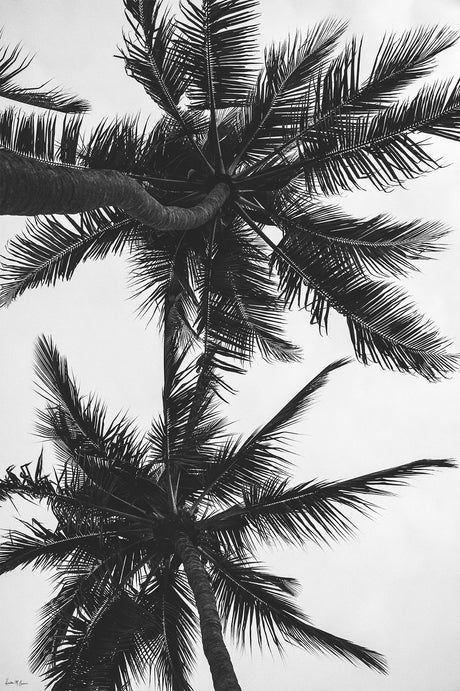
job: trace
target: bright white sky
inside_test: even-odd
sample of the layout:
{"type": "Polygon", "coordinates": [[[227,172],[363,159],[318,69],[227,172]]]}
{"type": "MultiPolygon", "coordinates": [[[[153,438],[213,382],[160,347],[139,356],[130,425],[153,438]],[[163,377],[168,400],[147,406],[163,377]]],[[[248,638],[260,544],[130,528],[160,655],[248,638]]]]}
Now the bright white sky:
{"type": "MultiPolygon", "coordinates": [[[[446,471],[435,476],[419,479],[382,504],[384,509],[373,522],[363,522],[357,538],[330,549],[283,550],[267,555],[277,572],[298,577],[303,586],[301,602],[316,625],[387,654],[391,675],[386,678],[342,662],[288,648],[284,661],[257,652],[233,655],[243,689],[322,691],[459,691],[460,677],[457,660],[460,641],[460,611],[458,593],[460,562],[457,537],[460,514],[460,471],[446,471]]],[[[85,265],[71,283],[29,293],[1,315],[0,363],[3,386],[0,395],[1,467],[33,461],[41,447],[34,433],[34,412],[40,401],[33,392],[32,346],[39,333],[51,334],[71,364],[85,390],[96,390],[109,404],[111,410],[129,409],[146,428],[159,405],[161,382],[159,346],[155,327],[133,317],[135,304],[128,298],[125,265],[120,259],[85,265]]],[[[299,429],[297,479],[348,477],[419,458],[458,456],[458,422],[460,375],[435,386],[417,378],[354,364],[337,373],[299,429]]],[[[51,77],[93,103],[92,122],[107,115],[149,111],[150,104],[141,88],[125,76],[121,61],[112,58],[121,39],[122,0],[0,0],[5,39],[11,44],[21,40],[29,52],[38,54],[29,80],[38,85],[51,77]]],[[[344,196],[344,206],[363,215],[387,210],[404,219],[419,217],[441,220],[453,229],[449,249],[436,261],[423,264],[421,274],[410,278],[411,293],[460,351],[459,288],[460,232],[458,192],[460,145],[439,140],[432,148],[451,165],[390,194],[363,193],[344,196]]],[[[350,19],[350,33],[365,34],[369,56],[376,49],[382,33],[417,25],[439,23],[460,28],[460,6],[457,0],[388,0],[379,4],[363,0],[324,0],[314,5],[300,0],[261,0],[263,41],[281,38],[328,15],[350,19]]],[[[321,339],[302,312],[290,319],[290,335],[304,346],[305,361],[294,366],[256,364],[247,376],[239,380],[241,392],[230,408],[236,431],[243,432],[260,423],[329,361],[352,353],[344,324],[334,318],[329,337],[321,339]]],[[[24,680],[31,691],[45,688],[28,672],[27,661],[38,609],[49,589],[43,576],[34,571],[4,576],[0,581],[2,620],[0,627],[0,688],[7,678],[24,680]]],[[[440,61],[440,75],[458,74],[460,50],[454,49],[440,61]]],[[[0,220],[0,244],[22,227],[22,220],[0,220]]],[[[202,661],[195,678],[195,689],[211,691],[211,680],[202,661]]],[[[2,525],[10,525],[11,508],[2,510],[2,525]]]]}

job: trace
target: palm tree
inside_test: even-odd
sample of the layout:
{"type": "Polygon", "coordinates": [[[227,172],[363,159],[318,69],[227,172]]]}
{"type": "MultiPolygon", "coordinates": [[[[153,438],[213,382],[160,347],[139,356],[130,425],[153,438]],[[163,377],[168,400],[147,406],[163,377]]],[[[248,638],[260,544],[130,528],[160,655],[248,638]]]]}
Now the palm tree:
{"type": "Polygon", "coordinates": [[[173,333],[167,351],[162,413],[145,436],[122,414],[109,423],[104,404],[93,395],[82,396],[65,362],[50,339],[39,339],[36,370],[47,406],[40,416],[39,433],[54,442],[60,465],[53,478],[44,472],[42,457],[32,472],[29,463],[18,472],[11,467],[0,484],[0,501],[18,496],[47,503],[54,520],[51,529],[35,519],[20,530],[11,530],[0,548],[0,573],[31,564],[55,571],[56,593],[42,611],[42,620],[31,659],[34,671],[41,670],[52,691],[78,691],[94,687],[102,691],[125,691],[151,667],[161,688],[189,691],[194,659],[194,642],[200,633],[216,691],[240,690],[222,635],[222,623],[239,643],[269,644],[280,650],[286,641],[312,651],[321,650],[384,672],[385,662],[380,654],[314,627],[294,602],[296,583],[291,579],[269,573],[255,557],[258,546],[267,542],[300,544],[308,540],[322,544],[349,536],[353,530],[350,512],[366,515],[373,509],[372,497],[388,495],[390,488],[404,485],[411,477],[454,465],[450,460],[421,460],[339,482],[311,481],[289,485],[289,465],[286,458],[286,432],[309,406],[331,372],[345,364],[343,360],[326,367],[260,428],[244,439],[229,435],[218,404],[223,390],[212,359],[202,360],[199,372],[190,349],[179,347],[173,333]]]}
{"type": "MultiPolygon", "coordinates": [[[[223,363],[234,357],[246,362],[258,347],[266,357],[292,361],[298,351],[282,337],[282,308],[298,304],[310,312],[310,321],[326,331],[331,308],[345,318],[358,359],[435,379],[453,371],[456,361],[433,325],[416,312],[412,302],[392,279],[407,275],[414,263],[436,249],[444,230],[432,222],[400,223],[384,215],[358,220],[322,199],[368,182],[383,191],[440,166],[426,147],[427,134],[457,140],[460,135],[460,82],[425,85],[415,96],[403,98],[403,91],[431,72],[436,56],[454,43],[457,35],[445,28],[419,29],[383,39],[369,76],[360,77],[361,42],[352,40],[336,51],[345,25],[330,20],[266,50],[260,67],[256,38],[256,0],[203,0],[202,5],[185,0],[180,19],[162,10],[159,0],[124,0],[129,27],[122,56],[128,73],[164,113],[154,126],[129,118],[101,122],[92,133],[82,136],[82,115],[66,115],[59,127],[55,116],[26,116],[16,110],[7,110],[0,116],[0,214],[53,214],[28,222],[26,232],[11,241],[3,266],[2,304],[8,304],[28,288],[70,278],[79,262],[128,250],[133,266],[133,283],[143,297],[143,308],[162,308],[171,286],[183,286],[174,292],[181,307],[181,328],[219,351],[223,363]],[[281,230],[281,240],[263,228],[268,225],[281,230]]],[[[18,55],[4,52],[0,73],[9,86],[3,95],[17,98],[18,88],[10,86],[18,55]]],[[[80,102],[71,101],[60,109],[83,110],[80,102]]],[[[45,99],[31,99],[27,102],[49,106],[45,99]]]]}

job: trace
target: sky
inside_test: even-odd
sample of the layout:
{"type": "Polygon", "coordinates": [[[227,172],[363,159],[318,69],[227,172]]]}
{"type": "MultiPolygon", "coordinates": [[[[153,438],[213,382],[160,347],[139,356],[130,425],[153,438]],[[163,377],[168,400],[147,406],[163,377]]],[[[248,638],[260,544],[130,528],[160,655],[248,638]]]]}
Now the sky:
{"type": "MultiPolygon", "coordinates": [[[[458,655],[460,639],[459,569],[460,471],[448,470],[417,480],[380,503],[382,508],[373,521],[359,521],[357,537],[329,548],[277,549],[263,556],[279,574],[296,577],[302,585],[300,602],[315,625],[386,654],[391,671],[387,678],[335,659],[286,646],[285,658],[231,650],[242,689],[322,691],[460,691],[458,655]]],[[[33,384],[33,346],[40,333],[51,334],[85,390],[99,392],[114,413],[128,409],[146,430],[159,407],[161,390],[160,342],[155,324],[138,318],[127,285],[127,267],[122,259],[112,259],[80,267],[72,282],[30,292],[0,314],[0,441],[0,470],[37,459],[41,446],[33,427],[40,401],[33,384]]],[[[297,425],[295,480],[340,479],[422,458],[458,457],[460,373],[438,384],[353,363],[335,374],[301,424],[297,425]]],[[[114,58],[124,22],[121,0],[45,0],[0,0],[3,39],[11,45],[21,40],[27,52],[37,54],[29,73],[29,84],[38,85],[51,78],[89,100],[94,107],[88,121],[91,125],[106,116],[128,113],[156,114],[140,86],[124,74],[122,62],[114,58]]],[[[447,166],[387,195],[370,191],[343,195],[343,207],[363,216],[385,211],[403,219],[424,218],[440,221],[452,230],[446,250],[409,279],[408,286],[420,307],[454,343],[453,350],[460,351],[459,289],[460,232],[459,207],[460,145],[436,139],[431,150],[445,161],[447,166]]],[[[365,35],[367,62],[376,51],[382,34],[422,24],[450,25],[460,30],[459,0],[388,0],[377,4],[366,0],[326,0],[315,4],[299,0],[261,0],[262,42],[280,39],[329,15],[349,20],[349,34],[365,35]]],[[[264,421],[321,368],[338,357],[353,355],[343,320],[332,318],[329,337],[320,337],[301,311],[289,318],[289,336],[303,347],[304,359],[297,365],[268,365],[257,360],[249,373],[238,380],[239,394],[228,406],[235,431],[245,433],[264,421]]],[[[0,578],[0,689],[7,680],[22,680],[30,691],[43,690],[43,683],[28,671],[27,660],[39,609],[51,591],[48,579],[37,571],[27,570],[0,578]]],[[[439,76],[458,74],[460,48],[451,49],[439,62],[439,76]]],[[[23,219],[0,218],[0,247],[23,227],[23,219]]],[[[194,683],[196,690],[212,691],[210,676],[200,656],[194,683]]],[[[13,510],[9,505],[0,512],[0,526],[11,527],[13,510]]],[[[22,517],[30,515],[30,508],[19,506],[22,517]]]]}

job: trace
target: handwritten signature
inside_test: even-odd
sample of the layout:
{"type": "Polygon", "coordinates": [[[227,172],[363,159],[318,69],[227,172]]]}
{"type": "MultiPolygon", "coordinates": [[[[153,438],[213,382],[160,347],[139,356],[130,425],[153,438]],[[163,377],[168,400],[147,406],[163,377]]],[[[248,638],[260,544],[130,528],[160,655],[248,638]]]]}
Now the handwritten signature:
{"type": "Polygon", "coordinates": [[[13,680],[8,679],[10,678],[6,678],[4,685],[7,686],[11,685],[15,685],[16,687],[20,687],[26,685],[28,685],[28,683],[23,681],[24,680],[19,679],[13,680]]]}

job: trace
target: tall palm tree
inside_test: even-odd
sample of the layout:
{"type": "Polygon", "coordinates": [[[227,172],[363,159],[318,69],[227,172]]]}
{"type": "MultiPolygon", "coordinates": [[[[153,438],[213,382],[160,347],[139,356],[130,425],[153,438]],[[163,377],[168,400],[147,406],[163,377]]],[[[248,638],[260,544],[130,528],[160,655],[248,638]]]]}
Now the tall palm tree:
{"type": "MultiPolygon", "coordinates": [[[[417,313],[411,301],[392,279],[407,275],[416,260],[436,250],[444,230],[432,222],[400,223],[383,214],[366,219],[353,218],[322,199],[367,183],[384,190],[439,167],[427,148],[427,134],[457,140],[460,135],[460,82],[437,82],[406,98],[402,92],[432,71],[436,56],[454,43],[457,35],[445,28],[419,29],[383,39],[369,75],[360,76],[361,41],[352,40],[338,49],[345,25],[331,20],[266,49],[261,65],[256,43],[256,0],[184,0],[180,19],[163,10],[158,0],[124,0],[129,27],[122,56],[128,73],[164,113],[154,126],[129,118],[101,122],[92,133],[82,136],[82,115],[67,115],[59,126],[55,116],[26,116],[16,110],[5,110],[0,117],[0,214],[62,214],[66,217],[47,216],[28,222],[26,232],[12,240],[3,266],[2,302],[6,305],[28,288],[70,278],[79,262],[128,249],[133,263],[133,280],[146,308],[161,307],[172,285],[182,285],[180,296],[182,328],[218,350],[223,363],[235,356],[245,362],[257,347],[269,358],[293,360],[297,351],[282,337],[281,308],[298,304],[309,310],[311,322],[326,330],[331,308],[345,318],[358,359],[435,379],[452,371],[457,363],[434,326],[417,313]],[[281,230],[281,240],[263,228],[268,225],[281,230]]],[[[16,56],[5,52],[0,75],[10,75],[16,56]]],[[[7,97],[18,93],[10,85],[7,97]]]]}
{"type": "Polygon", "coordinates": [[[18,496],[47,503],[54,520],[51,528],[35,520],[10,533],[0,547],[0,573],[31,564],[55,570],[56,593],[42,611],[42,620],[31,658],[33,670],[41,670],[52,691],[80,691],[91,688],[101,691],[126,691],[151,668],[161,688],[177,691],[190,691],[195,642],[200,633],[216,691],[236,691],[240,688],[222,637],[222,623],[237,642],[267,643],[280,650],[285,640],[311,651],[321,650],[382,672],[386,670],[382,655],[314,627],[294,602],[296,584],[292,579],[271,574],[255,558],[255,550],[267,541],[301,545],[308,540],[324,544],[350,535],[353,529],[350,513],[365,515],[373,508],[373,498],[389,494],[390,488],[404,485],[411,477],[454,465],[450,460],[421,460],[339,482],[309,481],[295,485],[289,484],[289,464],[286,458],[286,432],[309,406],[331,372],[345,364],[343,360],[326,367],[261,427],[244,439],[229,435],[218,405],[223,388],[211,360],[202,360],[198,373],[189,348],[180,348],[173,333],[167,350],[162,414],[143,436],[123,414],[108,422],[105,407],[95,395],[83,396],[52,341],[43,338],[38,342],[36,367],[46,406],[40,417],[39,434],[54,442],[60,465],[53,478],[45,473],[41,457],[33,471],[28,463],[18,472],[11,467],[0,484],[0,501],[18,496]]]}

